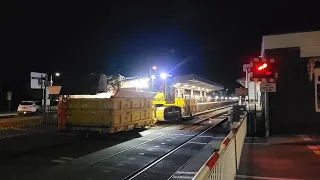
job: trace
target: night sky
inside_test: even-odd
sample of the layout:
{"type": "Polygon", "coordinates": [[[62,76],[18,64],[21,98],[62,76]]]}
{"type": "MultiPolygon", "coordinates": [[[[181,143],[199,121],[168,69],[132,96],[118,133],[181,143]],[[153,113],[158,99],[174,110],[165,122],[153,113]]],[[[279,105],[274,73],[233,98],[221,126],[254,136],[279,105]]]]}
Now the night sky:
{"type": "Polygon", "coordinates": [[[152,65],[157,65],[161,71],[170,72],[174,75],[179,75],[193,73],[219,83],[233,91],[233,88],[238,87],[236,80],[242,76],[242,64],[250,57],[259,55],[262,35],[315,30],[320,29],[319,6],[309,3],[304,5],[300,2],[295,5],[293,0],[280,4],[276,1],[265,1],[261,3],[242,3],[235,4],[225,1],[170,1],[66,1],[62,3],[55,1],[10,1],[10,4],[4,4],[0,5],[1,19],[1,61],[0,72],[2,84],[12,84],[24,86],[28,82],[30,71],[50,73],[58,71],[64,76],[75,74],[99,73],[114,74],[120,73],[127,76],[147,73],[152,65]]]}

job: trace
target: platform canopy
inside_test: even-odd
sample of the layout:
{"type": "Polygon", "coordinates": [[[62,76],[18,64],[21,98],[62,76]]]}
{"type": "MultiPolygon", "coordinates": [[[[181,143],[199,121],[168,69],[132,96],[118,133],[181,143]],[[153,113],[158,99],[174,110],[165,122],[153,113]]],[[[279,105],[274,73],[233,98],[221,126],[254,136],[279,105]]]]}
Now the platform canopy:
{"type": "Polygon", "coordinates": [[[178,76],[174,77],[174,86],[177,88],[181,87],[181,88],[186,89],[190,89],[201,91],[218,91],[224,89],[224,86],[221,85],[212,81],[206,79],[198,76],[194,74],[188,74],[190,75],[178,76]]]}

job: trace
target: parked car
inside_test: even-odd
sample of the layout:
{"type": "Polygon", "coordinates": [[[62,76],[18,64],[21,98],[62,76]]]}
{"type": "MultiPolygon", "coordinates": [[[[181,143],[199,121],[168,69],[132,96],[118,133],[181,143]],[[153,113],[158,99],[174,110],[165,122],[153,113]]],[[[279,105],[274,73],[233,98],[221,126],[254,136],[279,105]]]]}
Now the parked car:
{"type": "Polygon", "coordinates": [[[41,105],[42,103],[39,101],[22,101],[19,105],[17,110],[19,114],[27,114],[36,113],[40,113],[41,105]]]}

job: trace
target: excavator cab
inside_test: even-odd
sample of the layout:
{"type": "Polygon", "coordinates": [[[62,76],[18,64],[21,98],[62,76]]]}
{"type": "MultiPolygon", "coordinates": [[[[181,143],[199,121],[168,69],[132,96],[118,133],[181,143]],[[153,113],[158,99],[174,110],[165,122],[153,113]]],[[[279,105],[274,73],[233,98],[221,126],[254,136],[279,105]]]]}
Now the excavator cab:
{"type": "Polygon", "coordinates": [[[151,84],[152,91],[157,92],[157,94],[154,98],[153,104],[155,108],[155,118],[159,121],[166,121],[179,120],[181,117],[181,109],[179,106],[175,105],[175,89],[173,85],[173,79],[171,75],[162,74],[158,74],[153,76],[151,83],[152,85],[151,84]]]}

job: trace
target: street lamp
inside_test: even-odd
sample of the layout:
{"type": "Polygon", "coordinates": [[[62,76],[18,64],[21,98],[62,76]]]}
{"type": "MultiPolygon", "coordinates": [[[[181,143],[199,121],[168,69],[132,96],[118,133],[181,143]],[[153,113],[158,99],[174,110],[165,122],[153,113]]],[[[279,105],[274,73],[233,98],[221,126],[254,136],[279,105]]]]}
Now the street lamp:
{"type": "MultiPolygon", "coordinates": [[[[55,72],[54,75],[56,77],[60,77],[61,74],[59,72],[55,72]]],[[[53,78],[51,74],[50,79],[50,85],[53,86],[53,78]]]]}
{"type": "Polygon", "coordinates": [[[151,82],[150,91],[152,91],[154,87],[153,88],[154,84],[155,77],[156,76],[152,75],[152,70],[156,70],[158,68],[156,66],[152,66],[154,67],[150,68],[150,76],[151,82]]]}
{"type": "Polygon", "coordinates": [[[152,75],[152,70],[156,70],[158,68],[156,66],[152,66],[154,67],[150,68],[150,78],[152,75]]]}
{"type": "Polygon", "coordinates": [[[167,75],[166,73],[161,73],[160,75],[161,79],[166,79],[167,75]]]}

